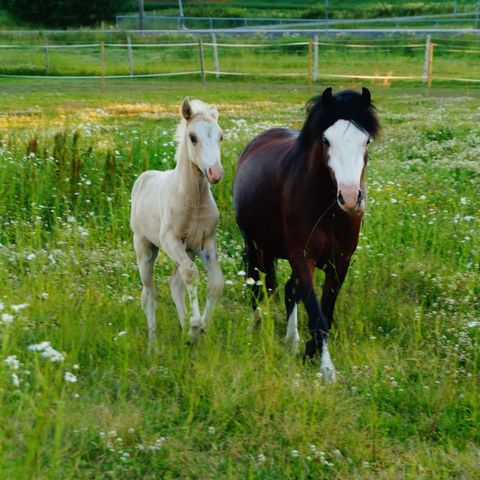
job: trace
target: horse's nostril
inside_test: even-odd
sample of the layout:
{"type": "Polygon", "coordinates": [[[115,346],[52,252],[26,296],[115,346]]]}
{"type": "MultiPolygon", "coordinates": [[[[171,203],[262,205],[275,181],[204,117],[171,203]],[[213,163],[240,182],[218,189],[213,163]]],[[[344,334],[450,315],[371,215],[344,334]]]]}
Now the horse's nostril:
{"type": "Polygon", "coordinates": [[[362,190],[360,190],[358,191],[357,204],[359,205],[361,204],[363,197],[362,190]]]}
{"type": "Polygon", "coordinates": [[[345,200],[341,192],[339,192],[338,197],[338,201],[341,205],[345,205],[345,200]]]}

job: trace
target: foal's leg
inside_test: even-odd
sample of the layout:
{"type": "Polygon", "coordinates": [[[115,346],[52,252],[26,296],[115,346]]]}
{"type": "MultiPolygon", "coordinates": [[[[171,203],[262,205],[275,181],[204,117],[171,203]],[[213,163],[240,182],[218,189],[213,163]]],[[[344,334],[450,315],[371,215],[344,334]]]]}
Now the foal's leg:
{"type": "Polygon", "coordinates": [[[290,346],[293,353],[296,354],[298,351],[298,345],[300,340],[297,323],[297,305],[300,299],[298,281],[295,285],[295,280],[292,275],[285,285],[285,305],[287,312],[287,317],[288,321],[287,326],[287,331],[285,341],[290,346]]]}
{"type": "Polygon", "coordinates": [[[156,334],[155,317],[155,292],[153,280],[153,269],[156,258],[158,254],[158,248],[145,238],[135,234],[134,237],[134,246],[137,256],[137,261],[143,286],[141,299],[143,308],[147,319],[149,337],[148,346],[148,350],[151,354],[155,341],[156,334]]]}
{"type": "Polygon", "coordinates": [[[312,259],[305,258],[302,254],[290,259],[293,276],[299,279],[299,285],[301,289],[300,295],[308,313],[308,324],[310,333],[312,337],[306,344],[304,358],[309,357],[313,357],[319,353],[321,357],[321,372],[326,382],[332,382],[336,380],[336,373],[330,357],[326,341],[329,328],[327,320],[321,309],[314,292],[313,276],[315,267],[315,263],[312,259]]]}
{"type": "Polygon", "coordinates": [[[186,311],[185,304],[185,299],[186,287],[184,282],[180,274],[180,270],[177,266],[170,280],[170,286],[172,298],[175,304],[179,318],[182,330],[184,330],[185,326],[186,311]]]}
{"type": "Polygon", "coordinates": [[[192,342],[198,339],[201,333],[203,333],[201,316],[198,301],[197,287],[198,279],[198,269],[190,256],[186,253],[186,245],[170,231],[161,238],[162,247],[172,260],[176,262],[179,273],[186,287],[188,294],[191,314],[189,335],[192,342]]]}
{"type": "Polygon", "coordinates": [[[215,237],[213,236],[205,240],[203,248],[200,252],[200,257],[207,272],[208,280],[208,286],[207,297],[204,311],[202,317],[202,326],[204,330],[206,329],[213,310],[217,300],[223,290],[224,284],[223,276],[219,264],[215,237]]]}

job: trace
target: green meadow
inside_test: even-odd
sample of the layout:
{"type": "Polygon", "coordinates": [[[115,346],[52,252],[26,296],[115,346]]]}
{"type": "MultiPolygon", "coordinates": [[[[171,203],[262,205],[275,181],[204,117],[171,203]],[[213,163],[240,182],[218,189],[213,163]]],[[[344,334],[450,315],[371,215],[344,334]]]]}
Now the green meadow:
{"type": "MultiPolygon", "coordinates": [[[[368,82],[384,129],[380,139],[372,145],[368,170],[368,205],[360,243],[337,305],[329,349],[340,376],[336,384],[324,385],[315,366],[305,366],[288,352],[283,341],[286,330],[282,288],[264,304],[265,318],[260,330],[252,331],[241,236],[235,222],[231,196],[236,159],[244,145],[262,130],[277,126],[302,127],[305,101],[329,84],[322,81],[309,90],[299,82],[234,82],[209,80],[205,89],[197,81],[127,80],[0,80],[0,478],[5,479],[435,479],[477,479],[480,466],[480,277],[479,154],[480,93],[461,84],[428,89],[408,83],[387,86],[368,82]],[[154,356],[147,356],[147,328],[140,302],[141,287],[128,224],[130,190],[137,175],[144,170],[173,168],[179,104],[186,95],[217,105],[225,137],[223,148],[224,181],[212,188],[221,213],[217,239],[226,285],[207,334],[192,348],[181,331],[167,283],[173,263],[162,253],[156,267],[158,341],[154,356]]],[[[299,320],[302,343],[308,338],[305,312],[301,307],[299,320]]],[[[289,265],[279,261],[278,279],[281,286],[289,276],[289,265]]],[[[362,87],[362,83],[336,83],[334,89],[362,87]]],[[[200,292],[204,299],[206,277],[202,274],[200,292]]],[[[316,282],[319,290],[323,281],[320,271],[316,282]]]]}

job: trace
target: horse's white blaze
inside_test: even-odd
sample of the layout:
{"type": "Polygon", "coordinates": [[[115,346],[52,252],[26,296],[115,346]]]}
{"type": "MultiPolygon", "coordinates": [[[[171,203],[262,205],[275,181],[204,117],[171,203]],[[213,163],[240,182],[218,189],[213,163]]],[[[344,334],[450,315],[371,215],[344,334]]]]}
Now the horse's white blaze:
{"type": "Polygon", "coordinates": [[[364,166],[364,159],[369,135],[349,121],[341,119],[337,121],[324,132],[324,136],[328,141],[330,145],[328,149],[328,165],[334,174],[339,190],[343,187],[353,187],[358,190],[360,187],[361,177],[364,166]]]}
{"type": "Polygon", "coordinates": [[[320,370],[323,378],[327,383],[331,383],[336,381],[336,370],[331,359],[326,341],[324,340],[322,352],[321,362],[321,366],[320,370]]]}
{"type": "Polygon", "coordinates": [[[298,353],[298,347],[300,339],[298,331],[297,318],[297,304],[295,304],[291,313],[288,318],[286,338],[285,339],[286,343],[289,344],[293,353],[298,353]]]}
{"type": "Polygon", "coordinates": [[[134,233],[134,243],[143,284],[142,304],[148,321],[150,347],[155,339],[155,297],[153,283],[153,264],[159,247],[178,265],[170,283],[172,296],[175,303],[182,328],[186,319],[185,293],[188,293],[190,308],[190,335],[193,341],[204,331],[214,305],[223,288],[223,278],[218,262],[215,240],[215,230],[219,215],[207,178],[213,183],[220,180],[223,175],[220,159],[220,147],[221,131],[217,123],[218,111],[197,100],[184,99],[181,110],[183,119],[175,132],[178,143],[175,169],[167,171],[148,171],[139,176],[132,190],[131,227],[134,233]],[[197,292],[198,276],[197,268],[192,259],[200,253],[207,259],[208,287],[207,301],[203,316],[200,311],[197,292]],[[209,172],[209,167],[215,168],[209,172]]]}

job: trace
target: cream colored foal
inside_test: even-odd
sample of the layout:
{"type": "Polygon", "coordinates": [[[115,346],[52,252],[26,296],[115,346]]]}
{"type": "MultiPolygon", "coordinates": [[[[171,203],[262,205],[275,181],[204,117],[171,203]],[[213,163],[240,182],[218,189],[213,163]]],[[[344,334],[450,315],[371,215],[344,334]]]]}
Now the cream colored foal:
{"type": "Polygon", "coordinates": [[[218,260],[215,236],[215,229],[220,216],[209,185],[218,182],[223,178],[220,145],[223,133],[217,123],[218,110],[200,101],[186,98],[181,105],[181,120],[176,133],[178,143],[175,169],[166,171],[146,171],[139,176],[133,187],[131,209],[131,225],[134,235],[134,245],[143,286],[142,295],[142,306],[147,317],[149,336],[149,352],[153,348],[156,336],[155,317],[155,294],[153,278],[153,268],[159,249],[163,250],[177,265],[170,281],[171,294],[176,306],[182,329],[185,327],[186,310],[185,303],[185,291],[187,291],[190,305],[189,334],[191,341],[195,340],[205,331],[214,306],[223,288],[224,283],[218,260]],[[194,261],[196,254],[200,257],[208,275],[208,292],[204,311],[201,315],[197,293],[198,271],[194,261]]]}

